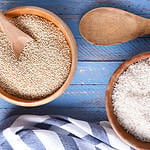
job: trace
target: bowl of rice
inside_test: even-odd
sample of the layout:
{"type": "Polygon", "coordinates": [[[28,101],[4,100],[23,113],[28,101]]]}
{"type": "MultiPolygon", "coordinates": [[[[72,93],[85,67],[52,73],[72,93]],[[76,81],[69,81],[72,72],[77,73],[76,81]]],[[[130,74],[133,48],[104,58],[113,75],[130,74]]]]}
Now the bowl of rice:
{"type": "Polygon", "coordinates": [[[114,130],[121,139],[136,149],[150,149],[150,52],[148,52],[137,55],[121,64],[117,70],[114,73],[110,79],[106,92],[106,110],[108,118],[114,130]]]}
{"type": "Polygon", "coordinates": [[[31,6],[25,6],[21,7],[17,7],[7,11],[5,15],[9,20],[12,23],[24,32],[31,36],[33,39],[33,41],[29,42],[24,48],[18,61],[13,53],[9,42],[5,34],[0,31],[0,98],[1,98],[11,103],[21,106],[25,106],[29,107],[42,105],[47,103],[55,99],[63,93],[70,84],[75,72],[77,61],[77,48],[75,40],[73,35],[69,27],[65,24],[63,20],[53,13],[49,11],[42,8],[31,6]]]}

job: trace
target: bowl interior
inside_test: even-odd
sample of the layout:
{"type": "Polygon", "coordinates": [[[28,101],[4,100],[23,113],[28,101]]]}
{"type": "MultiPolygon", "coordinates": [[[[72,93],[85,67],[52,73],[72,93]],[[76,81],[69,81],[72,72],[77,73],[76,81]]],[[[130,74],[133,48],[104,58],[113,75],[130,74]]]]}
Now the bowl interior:
{"type": "Polygon", "coordinates": [[[114,73],[111,78],[108,85],[106,92],[106,110],[108,118],[113,128],[120,138],[126,142],[130,145],[135,148],[142,149],[150,149],[150,143],[148,142],[143,142],[137,139],[132,135],[126,132],[123,128],[119,123],[117,119],[116,115],[114,115],[113,107],[112,102],[112,93],[114,86],[114,85],[118,79],[121,74],[132,64],[137,62],[143,59],[149,58],[150,56],[150,52],[145,52],[147,53],[144,53],[137,55],[130,59],[126,61],[121,65],[119,67],[114,73]]]}
{"type": "Polygon", "coordinates": [[[67,87],[68,87],[71,82],[72,79],[75,72],[77,61],[77,48],[75,40],[73,35],[71,31],[67,25],[65,24],[63,20],[58,17],[58,16],[51,12],[42,8],[31,6],[22,6],[24,7],[19,7],[8,10],[5,14],[6,17],[10,18],[25,14],[33,14],[44,18],[54,23],[63,33],[70,47],[71,51],[71,55],[72,59],[70,72],[67,79],[63,85],[53,94],[45,98],[36,100],[30,100],[18,98],[7,93],[0,88],[0,98],[2,98],[6,100],[11,103],[22,106],[27,106],[29,107],[42,105],[47,103],[55,99],[62,94],[67,87]]]}

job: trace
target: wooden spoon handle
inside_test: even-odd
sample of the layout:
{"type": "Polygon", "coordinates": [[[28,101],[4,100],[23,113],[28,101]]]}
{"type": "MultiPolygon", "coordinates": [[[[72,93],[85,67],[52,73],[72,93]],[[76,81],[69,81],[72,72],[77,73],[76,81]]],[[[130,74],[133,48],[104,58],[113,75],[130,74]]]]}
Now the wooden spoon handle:
{"type": "Polygon", "coordinates": [[[7,18],[2,14],[4,13],[0,12],[0,27],[2,31],[3,32],[5,33],[7,37],[10,42],[12,49],[12,50],[14,53],[17,59],[19,58],[21,52],[25,46],[27,42],[29,42],[33,40],[30,36],[26,34],[11,23],[7,20],[7,18]]]}
{"type": "MultiPolygon", "coordinates": [[[[18,37],[14,35],[16,34],[12,34],[14,33],[14,26],[12,26],[12,25],[3,14],[4,13],[0,12],[0,28],[3,33],[5,33],[11,45],[11,47],[13,51],[13,52],[18,59],[19,57],[19,53],[21,53],[17,51],[13,48],[15,44],[15,40],[17,39],[14,39],[18,37]]],[[[15,30],[16,32],[16,29],[15,30]]]]}
{"type": "Polygon", "coordinates": [[[150,34],[150,19],[145,19],[146,23],[144,35],[145,33],[145,35],[150,34]]]}
{"type": "Polygon", "coordinates": [[[1,11],[0,13],[0,27],[1,31],[5,32],[5,27],[6,27],[8,23],[8,19],[7,21],[5,17],[2,13],[1,11]]]}

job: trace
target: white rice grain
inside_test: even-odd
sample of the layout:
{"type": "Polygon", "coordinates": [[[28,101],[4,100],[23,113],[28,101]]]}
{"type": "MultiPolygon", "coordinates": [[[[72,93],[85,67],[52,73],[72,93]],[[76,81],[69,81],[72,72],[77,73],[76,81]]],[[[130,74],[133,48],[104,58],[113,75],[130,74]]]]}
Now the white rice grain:
{"type": "Polygon", "coordinates": [[[119,122],[126,130],[137,138],[143,141],[150,142],[150,58],[138,62],[129,66],[127,70],[121,75],[120,76],[116,84],[115,84],[112,96],[113,101],[114,111],[119,121],[119,122]]]}

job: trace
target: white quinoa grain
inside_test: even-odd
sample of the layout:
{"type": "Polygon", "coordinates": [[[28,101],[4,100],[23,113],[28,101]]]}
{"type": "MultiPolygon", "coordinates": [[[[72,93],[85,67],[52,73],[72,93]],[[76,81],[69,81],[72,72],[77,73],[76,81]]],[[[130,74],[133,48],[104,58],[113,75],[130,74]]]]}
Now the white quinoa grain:
{"type": "Polygon", "coordinates": [[[141,140],[143,141],[150,142],[150,58],[138,62],[129,66],[127,70],[121,75],[120,76],[116,84],[115,84],[112,96],[113,101],[114,111],[117,117],[119,122],[126,130],[128,132],[135,136],[136,138],[141,140]]]}
{"type": "Polygon", "coordinates": [[[71,63],[71,53],[70,48],[63,34],[58,27],[57,27],[51,22],[43,18],[33,15],[22,15],[11,19],[10,21],[23,31],[30,35],[35,40],[31,42],[26,45],[26,46],[23,50],[18,61],[15,57],[11,50],[10,44],[5,34],[0,31],[0,87],[7,92],[18,97],[26,99],[38,99],[43,98],[53,93],[60,88],[67,78],[70,71],[71,63]]]}

